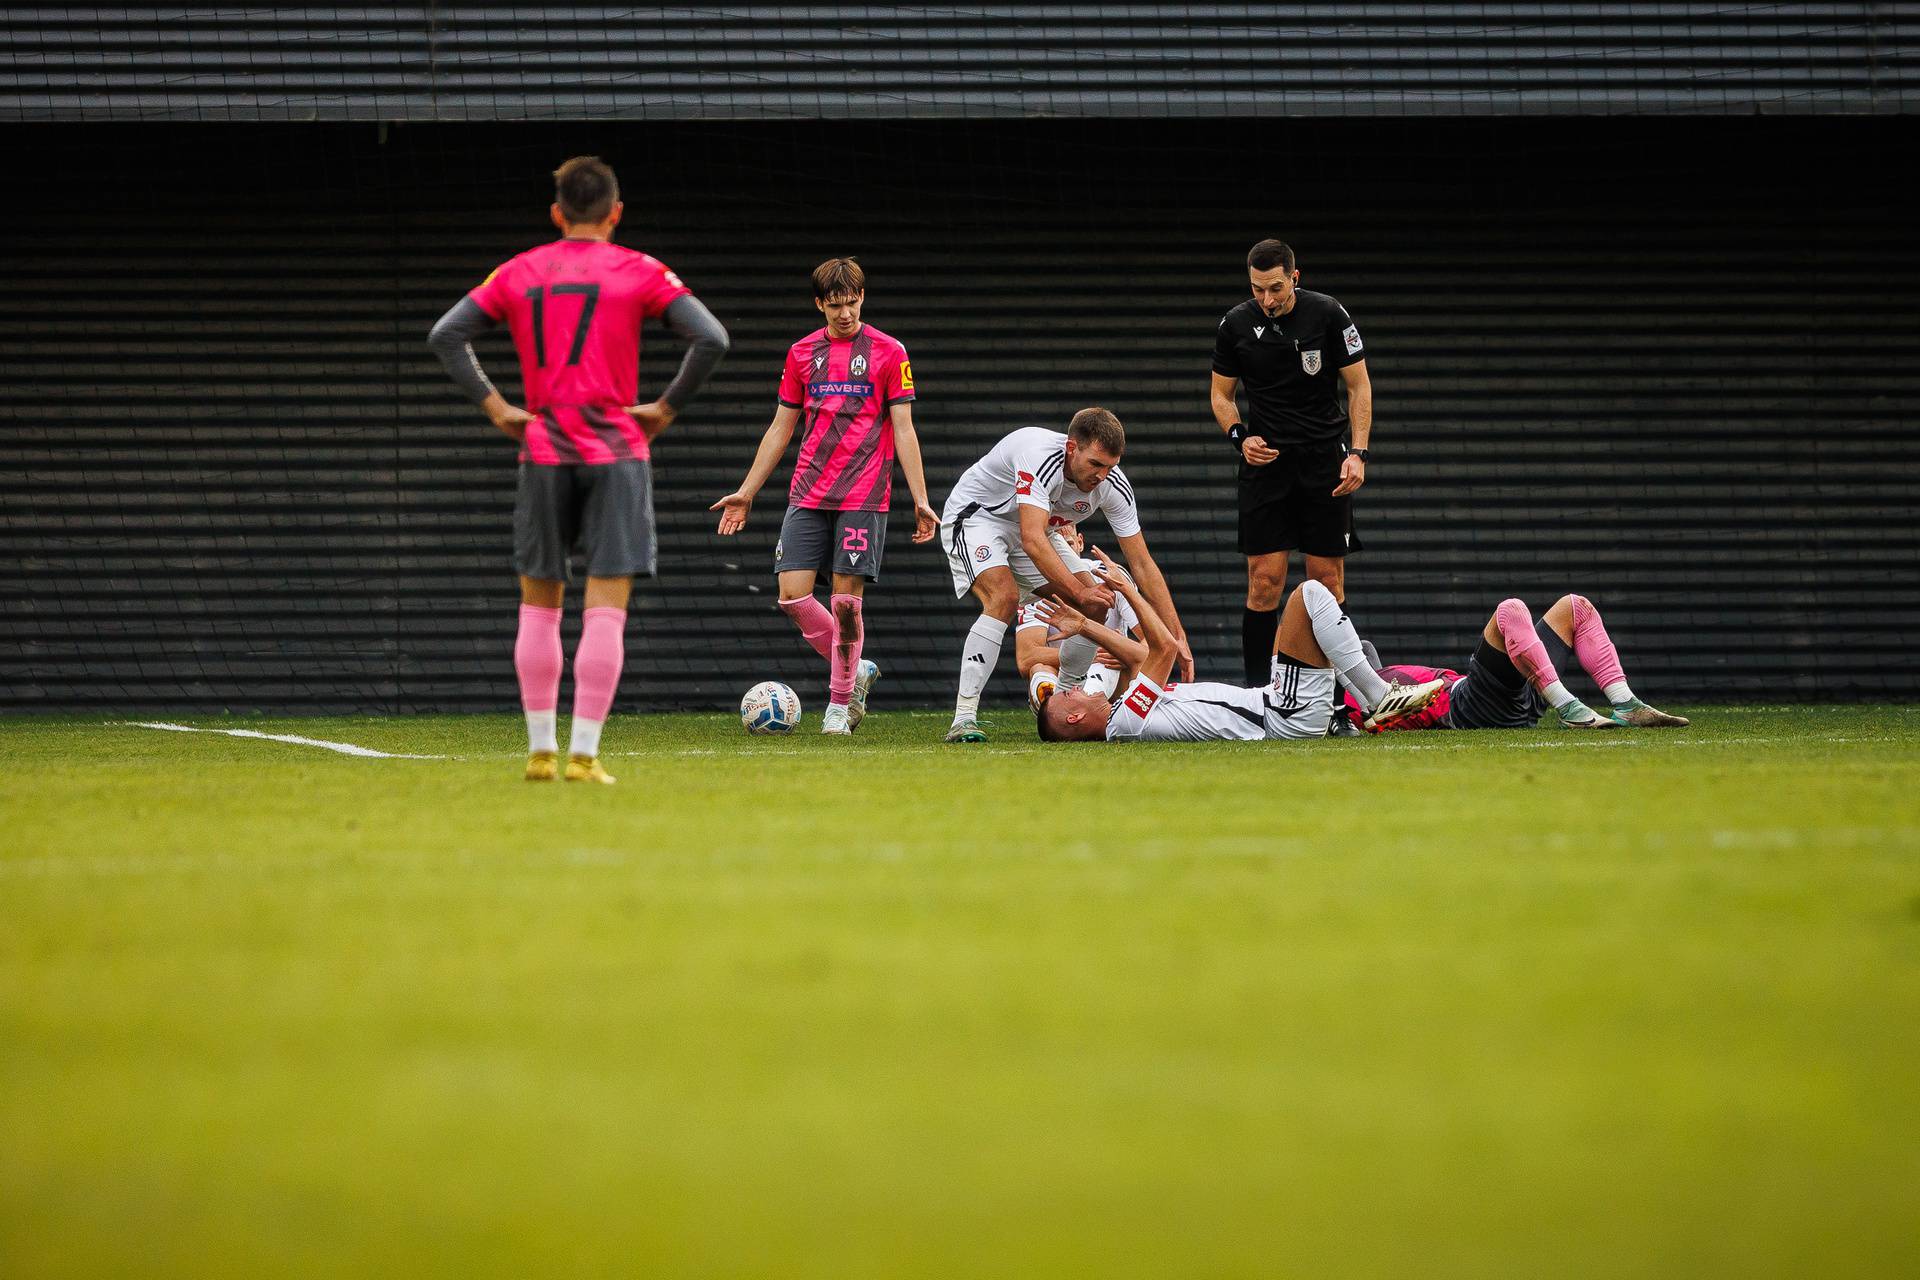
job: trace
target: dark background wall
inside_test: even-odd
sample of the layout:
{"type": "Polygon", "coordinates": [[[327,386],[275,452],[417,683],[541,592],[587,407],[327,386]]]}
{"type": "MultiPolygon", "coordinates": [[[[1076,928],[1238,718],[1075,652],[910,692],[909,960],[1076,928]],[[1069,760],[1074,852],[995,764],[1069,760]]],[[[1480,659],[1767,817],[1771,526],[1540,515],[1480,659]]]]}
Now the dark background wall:
{"type": "MultiPolygon", "coordinates": [[[[917,415],[935,497],[1001,433],[1101,402],[1123,417],[1146,522],[1209,676],[1236,672],[1242,564],[1233,551],[1232,466],[1206,411],[1207,357],[1216,319],[1243,296],[1246,245],[1274,233],[1297,245],[1308,285],[1341,297],[1367,336],[1379,422],[1350,579],[1353,614],[1389,658],[1460,661],[1490,606],[1515,591],[1540,604],[1573,587],[1600,600],[1639,684],[1662,698],[1879,698],[1920,693],[1906,639],[1920,622],[1920,253],[1894,189],[1913,134],[1903,118],[1784,120],[1321,120],[513,125],[47,125],[0,135],[15,193],[0,222],[0,698],[6,708],[504,709],[512,705],[511,447],[453,393],[422,343],[430,321],[502,258],[547,236],[548,169],[570,153],[595,150],[619,166],[631,205],[623,238],[673,265],[734,330],[734,354],[658,451],[663,576],[637,594],[622,707],[721,706],[757,678],[784,677],[817,703],[825,677],[773,606],[768,565],[787,473],[775,477],[742,538],[717,539],[705,506],[738,482],[770,413],[781,351],[814,324],[805,271],[830,253],[857,252],[870,271],[869,319],[908,343],[921,392],[917,415]]],[[[970,608],[953,601],[940,555],[908,545],[898,516],[868,627],[889,703],[945,701],[970,608]]],[[[642,381],[661,386],[679,354],[662,334],[647,346],[642,381]]],[[[518,375],[503,339],[481,354],[510,393],[518,375]]],[[[1018,696],[1009,658],[998,692],[1018,696]]]]}
{"type": "Polygon", "coordinates": [[[559,6],[489,3],[376,6],[9,6],[0,17],[0,120],[709,120],[718,118],[1247,117],[1912,112],[1920,102],[1920,9],[1909,3],[1352,3],[1333,6],[1237,3],[559,6]]]}

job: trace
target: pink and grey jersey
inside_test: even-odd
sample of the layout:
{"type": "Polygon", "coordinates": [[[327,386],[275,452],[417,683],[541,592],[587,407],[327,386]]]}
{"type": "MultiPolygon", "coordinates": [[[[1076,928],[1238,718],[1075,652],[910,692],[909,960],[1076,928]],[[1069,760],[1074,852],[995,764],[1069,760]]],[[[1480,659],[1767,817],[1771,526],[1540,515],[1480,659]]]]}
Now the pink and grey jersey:
{"type": "MultiPolygon", "coordinates": [[[[1460,673],[1447,669],[1405,664],[1382,667],[1379,672],[1383,680],[1404,685],[1424,683],[1437,679],[1445,681],[1446,687],[1422,710],[1386,726],[1388,731],[1448,728],[1447,718],[1453,689],[1461,678],[1460,673]]],[[[1342,685],[1341,692],[1349,709],[1357,719],[1366,714],[1351,692],[1342,685]]]]}
{"type": "Polygon", "coordinates": [[[803,411],[803,437],[790,488],[790,506],[845,511],[885,511],[889,508],[894,444],[889,419],[891,405],[914,400],[913,375],[906,350],[899,342],[867,323],[850,340],[833,339],[824,326],[792,346],[787,354],[779,391],[780,404],[803,411]]]}
{"type": "Polygon", "coordinates": [[[535,415],[526,432],[520,460],[542,465],[604,464],[649,457],[649,440],[625,409],[637,401],[641,325],[663,314],[674,300],[691,292],[670,269],[644,253],[599,240],[563,239],[526,251],[497,268],[469,297],[496,322],[507,322],[520,359],[527,409],[535,415]]]}

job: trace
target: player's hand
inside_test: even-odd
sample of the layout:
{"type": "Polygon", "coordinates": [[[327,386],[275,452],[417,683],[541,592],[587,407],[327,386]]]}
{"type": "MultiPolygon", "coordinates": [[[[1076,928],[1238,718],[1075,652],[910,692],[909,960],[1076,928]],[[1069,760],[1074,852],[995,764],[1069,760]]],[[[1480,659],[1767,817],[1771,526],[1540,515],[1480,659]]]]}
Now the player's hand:
{"type": "Polygon", "coordinates": [[[1177,638],[1176,649],[1180,679],[1184,683],[1192,683],[1194,676],[1194,660],[1188,640],[1183,634],[1177,638]]]}
{"type": "Polygon", "coordinates": [[[914,507],[916,526],[911,539],[912,543],[919,544],[931,541],[938,532],[940,521],[939,516],[926,502],[916,501],[914,507]]]}
{"type": "Polygon", "coordinates": [[[663,400],[657,400],[648,404],[628,406],[625,411],[638,423],[649,442],[657,437],[677,416],[677,410],[663,400]]]}
{"type": "Polygon", "coordinates": [[[1034,600],[1031,606],[1034,615],[1063,637],[1078,635],[1089,619],[1065,601],[1042,597],[1034,600]]]}
{"type": "Polygon", "coordinates": [[[1279,456],[1278,450],[1271,446],[1263,437],[1256,435],[1249,435],[1242,442],[1241,450],[1243,459],[1249,466],[1267,466],[1279,456]]]}
{"type": "Polygon", "coordinates": [[[1093,661],[1093,665],[1100,665],[1118,670],[1124,667],[1123,662],[1104,648],[1097,648],[1093,661]]]}
{"type": "Polygon", "coordinates": [[[1097,547],[1091,547],[1088,552],[1100,567],[1100,578],[1117,594],[1123,594],[1134,585],[1128,573],[1104,551],[1097,547]]]}
{"type": "Polygon", "coordinates": [[[1103,617],[1112,607],[1114,598],[1111,591],[1103,587],[1086,584],[1075,580],[1072,602],[1081,610],[1089,614],[1097,614],[1103,617]]]}
{"type": "Polygon", "coordinates": [[[487,408],[488,415],[494,426],[516,442],[524,441],[527,428],[534,415],[499,398],[497,402],[489,401],[487,408]]]}
{"type": "Polygon", "coordinates": [[[1350,454],[1343,459],[1340,482],[1330,496],[1345,496],[1354,492],[1365,483],[1365,461],[1350,454]]]}
{"type": "Polygon", "coordinates": [[[736,533],[745,526],[754,498],[743,491],[737,491],[724,497],[709,507],[709,511],[721,511],[717,529],[718,535],[729,536],[736,533]]]}

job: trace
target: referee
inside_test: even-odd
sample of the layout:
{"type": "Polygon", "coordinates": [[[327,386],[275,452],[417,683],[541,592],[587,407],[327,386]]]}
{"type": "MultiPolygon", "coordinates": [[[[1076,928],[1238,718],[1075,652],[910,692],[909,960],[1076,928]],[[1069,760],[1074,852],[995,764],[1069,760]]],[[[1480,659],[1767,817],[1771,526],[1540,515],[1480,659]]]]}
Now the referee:
{"type": "Polygon", "coordinates": [[[1247,258],[1252,297],[1227,313],[1219,325],[1212,362],[1211,407],[1215,420],[1240,458],[1238,546],[1247,559],[1248,585],[1242,631],[1246,684],[1256,688],[1270,682],[1270,659],[1287,578],[1289,553],[1297,548],[1304,553],[1306,574],[1344,601],[1344,556],[1361,546],[1353,535],[1352,494],[1364,484],[1373,398],[1361,338],[1345,308],[1331,296],[1301,289],[1293,249],[1269,238],[1254,245],[1247,258]],[[1250,426],[1242,424],[1236,396],[1243,380],[1248,394],[1250,426]]]}

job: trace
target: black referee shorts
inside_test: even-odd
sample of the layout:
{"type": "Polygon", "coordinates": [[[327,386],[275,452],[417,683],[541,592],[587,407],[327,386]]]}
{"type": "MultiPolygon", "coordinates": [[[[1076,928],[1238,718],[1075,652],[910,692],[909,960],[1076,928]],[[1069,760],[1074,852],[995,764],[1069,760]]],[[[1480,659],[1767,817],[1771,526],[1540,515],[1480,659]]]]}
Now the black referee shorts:
{"type": "Polygon", "coordinates": [[[1330,495],[1339,482],[1344,448],[1337,443],[1281,446],[1277,459],[1263,467],[1242,464],[1238,483],[1239,507],[1238,546],[1242,555],[1255,556],[1298,549],[1312,556],[1341,558],[1362,548],[1353,531],[1352,495],[1336,498],[1330,495]]]}

